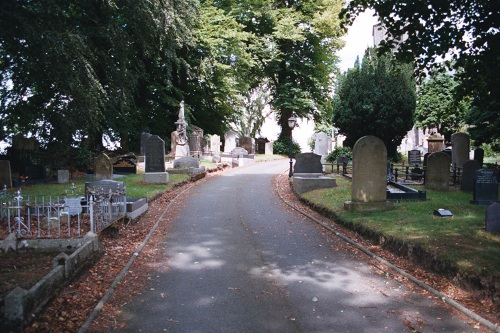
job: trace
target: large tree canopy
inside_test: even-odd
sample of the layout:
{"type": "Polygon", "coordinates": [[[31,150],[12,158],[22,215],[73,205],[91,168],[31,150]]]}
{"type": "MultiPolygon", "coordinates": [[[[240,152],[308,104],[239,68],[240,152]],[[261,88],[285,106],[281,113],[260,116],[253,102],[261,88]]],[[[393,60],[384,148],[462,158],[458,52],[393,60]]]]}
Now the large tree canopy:
{"type": "Polygon", "coordinates": [[[333,123],[346,138],[344,144],[352,148],[358,139],[367,135],[373,135],[379,137],[386,145],[389,157],[396,157],[397,148],[406,134],[412,127],[416,101],[415,86],[411,66],[397,63],[393,57],[389,56],[377,57],[374,50],[370,48],[365,53],[362,62],[356,61],[355,66],[342,75],[337,84],[333,104],[333,123]]]}
{"type": "Polygon", "coordinates": [[[449,65],[460,74],[462,96],[471,95],[473,105],[472,112],[467,118],[470,126],[469,132],[476,143],[496,143],[500,149],[500,92],[498,88],[500,84],[500,2],[488,0],[453,0],[445,1],[437,0],[427,1],[413,0],[407,1],[389,0],[385,1],[373,0],[351,0],[343,13],[347,23],[351,23],[359,13],[368,8],[373,8],[387,31],[387,38],[381,45],[381,50],[389,50],[398,45],[396,56],[400,59],[415,62],[421,76],[425,76],[428,70],[441,62],[447,55],[451,55],[449,65]]]}

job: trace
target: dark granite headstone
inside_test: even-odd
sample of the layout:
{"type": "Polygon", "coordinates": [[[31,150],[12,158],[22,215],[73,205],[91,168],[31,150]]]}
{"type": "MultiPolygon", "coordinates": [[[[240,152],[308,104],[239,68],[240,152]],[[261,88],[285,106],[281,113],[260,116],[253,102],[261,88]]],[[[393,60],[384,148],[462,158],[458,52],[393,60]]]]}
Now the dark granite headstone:
{"type": "Polygon", "coordinates": [[[479,166],[479,162],[475,160],[468,160],[463,164],[463,168],[461,182],[461,190],[470,192],[473,191],[474,185],[474,175],[476,171],[480,168],[479,166]]]}
{"type": "Polygon", "coordinates": [[[490,169],[480,169],[475,172],[474,178],[473,193],[473,199],[470,203],[481,205],[489,205],[493,203],[498,201],[498,183],[494,171],[490,169]]]}
{"type": "Polygon", "coordinates": [[[425,154],[424,155],[423,160],[423,164],[424,168],[428,166],[427,165],[428,158],[431,153],[427,153],[425,154]]]}
{"type": "Polygon", "coordinates": [[[10,165],[10,161],[6,160],[0,160],[0,191],[3,190],[4,186],[8,187],[6,188],[11,188],[12,186],[12,178],[10,165]]]}
{"type": "Polygon", "coordinates": [[[113,164],[113,168],[115,173],[120,174],[136,174],[137,172],[137,167],[136,160],[131,156],[122,156],[117,159],[113,164]]]}
{"type": "Polygon", "coordinates": [[[500,232],[500,203],[494,203],[488,207],[486,212],[485,229],[488,232],[500,232]]]}
{"type": "Polygon", "coordinates": [[[323,167],[321,163],[321,156],[313,153],[301,153],[296,156],[296,161],[294,167],[294,173],[323,173],[323,167]]]}
{"type": "Polygon", "coordinates": [[[145,149],[145,173],[161,172],[165,172],[166,168],[165,167],[165,145],[163,140],[159,136],[155,135],[150,137],[147,141],[145,149]]]}
{"type": "Polygon", "coordinates": [[[409,151],[408,152],[408,163],[411,165],[421,165],[421,152],[418,150],[411,150],[409,151]]]}
{"type": "Polygon", "coordinates": [[[27,176],[29,180],[38,180],[45,179],[46,177],[46,170],[44,166],[40,165],[29,165],[31,166],[26,166],[26,176],[27,176]]]}
{"type": "Polygon", "coordinates": [[[482,168],[484,160],[484,149],[480,148],[478,148],[474,150],[474,160],[478,161],[480,169],[481,168],[482,168]]]}

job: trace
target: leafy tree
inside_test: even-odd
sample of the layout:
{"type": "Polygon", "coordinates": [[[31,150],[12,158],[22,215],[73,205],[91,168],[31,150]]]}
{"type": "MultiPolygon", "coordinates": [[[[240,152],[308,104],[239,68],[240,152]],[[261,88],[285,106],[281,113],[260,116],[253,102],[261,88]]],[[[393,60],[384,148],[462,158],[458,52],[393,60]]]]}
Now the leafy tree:
{"type": "Polygon", "coordinates": [[[257,88],[249,90],[245,95],[241,97],[236,109],[230,118],[232,121],[231,126],[233,130],[241,136],[255,138],[259,132],[266,118],[273,112],[269,109],[266,110],[269,100],[269,93],[265,88],[257,88]]]}
{"type": "Polygon", "coordinates": [[[341,76],[336,87],[333,105],[333,123],[346,138],[344,144],[352,148],[358,139],[367,135],[373,135],[379,137],[386,145],[389,158],[397,155],[397,147],[407,132],[413,125],[413,117],[416,103],[415,86],[411,66],[397,63],[393,57],[387,56],[376,57],[374,49],[370,48],[366,50],[361,65],[357,59],[354,67],[341,76]]]}
{"type": "Polygon", "coordinates": [[[451,73],[432,71],[429,79],[419,86],[417,92],[417,100],[415,118],[417,125],[421,128],[436,128],[438,132],[444,135],[446,141],[450,141],[452,134],[459,131],[464,128],[465,115],[468,110],[470,102],[468,98],[457,100],[456,94],[456,90],[459,83],[451,73]]]}
{"type": "Polygon", "coordinates": [[[358,14],[368,8],[373,8],[387,31],[387,40],[381,44],[381,51],[387,51],[398,45],[396,55],[399,59],[415,62],[421,77],[425,76],[428,70],[440,64],[448,53],[451,58],[447,65],[456,70],[460,78],[460,90],[463,96],[472,96],[472,107],[466,118],[471,136],[478,143],[493,143],[500,150],[500,89],[500,32],[499,28],[500,16],[500,1],[480,0],[420,1],[416,0],[406,1],[351,0],[343,13],[346,24],[352,23],[358,14]]]}
{"type": "Polygon", "coordinates": [[[137,136],[144,127],[152,127],[159,131],[158,124],[165,123],[164,119],[178,110],[178,101],[175,84],[175,72],[182,64],[176,52],[190,41],[189,28],[191,13],[195,11],[196,0],[182,1],[99,1],[51,0],[30,1],[5,0],[0,11],[0,72],[2,76],[0,84],[0,118],[3,124],[2,139],[18,133],[34,135],[41,140],[44,148],[50,151],[63,151],[73,147],[92,151],[102,145],[102,137],[105,133],[114,138],[120,137],[124,145],[131,136],[137,136]]]}

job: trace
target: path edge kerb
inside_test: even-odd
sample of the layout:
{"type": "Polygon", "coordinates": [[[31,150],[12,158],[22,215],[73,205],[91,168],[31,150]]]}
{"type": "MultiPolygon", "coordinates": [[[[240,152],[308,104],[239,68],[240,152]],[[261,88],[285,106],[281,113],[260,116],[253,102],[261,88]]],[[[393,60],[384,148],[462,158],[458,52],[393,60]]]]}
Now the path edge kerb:
{"type": "MultiPolygon", "coordinates": [[[[420,280],[375,254],[369,250],[327,225],[317,219],[294,205],[285,199],[280,191],[279,180],[283,175],[282,173],[276,177],[276,190],[281,200],[288,206],[335,235],[364,253],[370,257],[380,262],[388,267],[392,270],[402,275],[420,287],[440,298],[443,302],[447,303],[470,318],[476,321],[482,325],[495,332],[500,333],[500,327],[473,312],[459,303],[433,288],[420,280]]],[[[316,212],[319,208],[315,206],[299,197],[299,200],[309,206],[316,212]]],[[[321,209],[324,211],[317,211],[321,214],[328,218],[336,216],[334,212],[328,211],[327,212],[329,216],[325,216],[324,213],[325,209],[321,209]]]]}

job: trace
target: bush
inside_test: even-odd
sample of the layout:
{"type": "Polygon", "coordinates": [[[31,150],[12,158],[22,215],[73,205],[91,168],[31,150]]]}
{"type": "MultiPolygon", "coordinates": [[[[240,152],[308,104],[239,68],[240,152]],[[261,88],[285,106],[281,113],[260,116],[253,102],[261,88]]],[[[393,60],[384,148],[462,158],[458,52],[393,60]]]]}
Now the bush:
{"type": "MultiPolygon", "coordinates": [[[[284,155],[289,156],[290,144],[290,139],[279,139],[273,143],[273,153],[279,155],[284,155]]],[[[302,152],[301,151],[299,144],[294,141],[292,141],[292,157],[294,157],[302,152]]]]}
{"type": "Polygon", "coordinates": [[[350,158],[348,159],[352,161],[352,152],[350,148],[348,147],[336,147],[332,152],[327,155],[326,160],[329,163],[336,163],[339,156],[350,158]]]}

